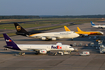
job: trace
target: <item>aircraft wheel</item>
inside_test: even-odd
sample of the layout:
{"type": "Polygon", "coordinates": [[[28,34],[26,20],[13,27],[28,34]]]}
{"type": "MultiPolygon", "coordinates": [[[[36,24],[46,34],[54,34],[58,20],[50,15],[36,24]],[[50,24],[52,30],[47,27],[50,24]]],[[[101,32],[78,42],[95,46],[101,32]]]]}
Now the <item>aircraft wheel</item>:
{"type": "Polygon", "coordinates": [[[35,54],[38,55],[39,53],[40,52],[36,51],[35,54]]]}
{"type": "Polygon", "coordinates": [[[4,50],[8,50],[8,48],[4,48],[4,50]]]}
{"type": "Polygon", "coordinates": [[[73,41],[73,39],[70,40],[73,41]]]}

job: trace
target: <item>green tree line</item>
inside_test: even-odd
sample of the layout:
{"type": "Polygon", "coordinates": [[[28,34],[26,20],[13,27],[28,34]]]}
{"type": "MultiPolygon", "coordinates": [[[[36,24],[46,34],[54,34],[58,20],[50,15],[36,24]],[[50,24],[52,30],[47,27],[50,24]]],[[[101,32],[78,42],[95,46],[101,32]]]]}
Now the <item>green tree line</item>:
{"type": "Polygon", "coordinates": [[[0,19],[28,19],[37,18],[41,18],[38,16],[0,16],[0,19]]]}
{"type": "Polygon", "coordinates": [[[73,16],[65,15],[67,16],[41,16],[44,18],[105,18],[105,15],[85,15],[73,16]]]}
{"type": "Polygon", "coordinates": [[[64,16],[60,16],[54,15],[56,16],[49,15],[45,16],[47,15],[43,16],[24,16],[19,15],[15,16],[0,16],[0,19],[26,19],[39,18],[105,18],[105,15],[86,15],[74,16],[70,16],[68,15],[64,16]]]}

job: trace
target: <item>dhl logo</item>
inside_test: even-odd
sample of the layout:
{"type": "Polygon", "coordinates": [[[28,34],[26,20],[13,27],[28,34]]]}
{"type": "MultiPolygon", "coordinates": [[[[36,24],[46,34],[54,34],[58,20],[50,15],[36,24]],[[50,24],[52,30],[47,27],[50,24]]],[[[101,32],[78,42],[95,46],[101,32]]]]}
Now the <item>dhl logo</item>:
{"type": "Polygon", "coordinates": [[[99,33],[95,33],[91,32],[90,34],[92,35],[97,34],[99,33]]]}

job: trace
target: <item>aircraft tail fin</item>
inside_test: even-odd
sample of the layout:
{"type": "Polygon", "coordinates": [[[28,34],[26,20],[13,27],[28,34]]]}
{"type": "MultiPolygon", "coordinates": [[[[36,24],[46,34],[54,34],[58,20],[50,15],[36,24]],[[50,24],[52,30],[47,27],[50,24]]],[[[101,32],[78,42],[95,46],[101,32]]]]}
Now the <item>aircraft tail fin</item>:
{"type": "Polygon", "coordinates": [[[16,50],[20,50],[18,46],[16,44],[8,35],[4,33],[3,35],[6,43],[7,45],[4,47],[16,50]]]}
{"type": "Polygon", "coordinates": [[[96,25],[91,21],[90,21],[92,26],[96,25]]]}
{"type": "Polygon", "coordinates": [[[77,28],[78,32],[81,32],[82,31],[78,26],[77,28]]]}
{"type": "Polygon", "coordinates": [[[25,35],[23,36],[29,35],[29,32],[28,32],[21,26],[17,23],[14,23],[14,25],[17,31],[16,34],[19,35],[25,35]]]}
{"type": "Polygon", "coordinates": [[[67,31],[72,31],[66,26],[64,26],[66,32],[67,31]]]}

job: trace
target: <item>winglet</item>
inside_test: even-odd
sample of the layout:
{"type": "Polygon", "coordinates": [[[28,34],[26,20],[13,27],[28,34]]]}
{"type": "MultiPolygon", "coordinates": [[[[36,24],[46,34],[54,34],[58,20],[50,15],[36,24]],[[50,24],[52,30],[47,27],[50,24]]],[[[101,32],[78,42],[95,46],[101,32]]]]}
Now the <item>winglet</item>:
{"type": "Polygon", "coordinates": [[[13,41],[8,35],[4,33],[3,35],[6,43],[7,45],[4,47],[16,50],[20,50],[20,49],[15,43],[14,41],[13,43],[13,41]]]}
{"type": "Polygon", "coordinates": [[[81,32],[82,31],[78,26],[77,28],[78,32],[81,32]]]}
{"type": "Polygon", "coordinates": [[[91,21],[90,21],[92,26],[96,25],[91,21]]]}
{"type": "Polygon", "coordinates": [[[66,32],[67,31],[72,31],[66,26],[64,26],[66,32]]]}

